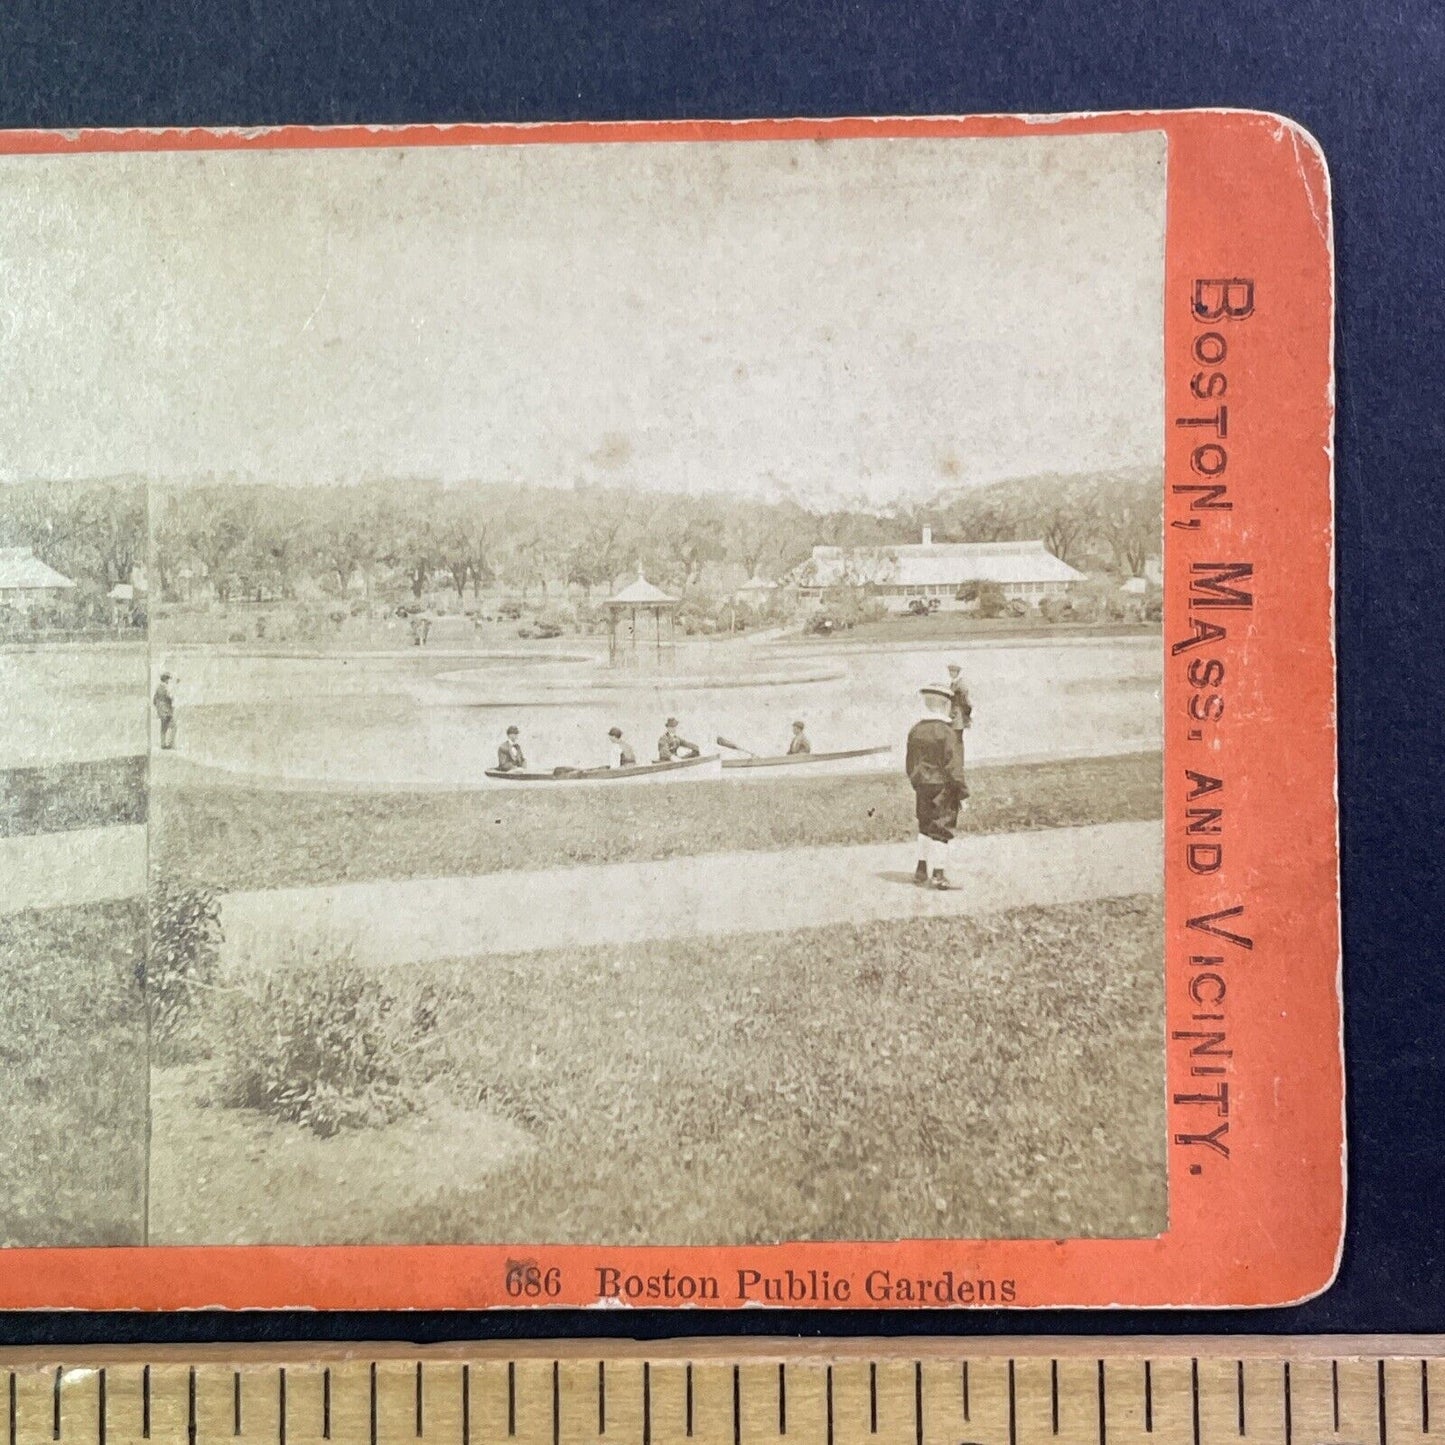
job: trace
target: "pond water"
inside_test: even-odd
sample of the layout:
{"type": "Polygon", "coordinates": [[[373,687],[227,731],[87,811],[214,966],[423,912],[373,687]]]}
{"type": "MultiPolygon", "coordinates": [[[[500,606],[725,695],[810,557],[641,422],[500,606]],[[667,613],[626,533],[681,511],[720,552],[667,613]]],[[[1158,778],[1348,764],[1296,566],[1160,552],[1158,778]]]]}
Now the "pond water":
{"type": "MultiPolygon", "coordinates": [[[[815,752],[891,744],[896,752],[859,766],[897,768],[906,731],[919,714],[918,686],[945,678],[950,657],[961,662],[974,705],[974,724],[965,741],[971,761],[1116,753],[1160,745],[1162,645],[1156,636],[976,644],[965,648],[734,645],[716,650],[706,668],[668,677],[619,676],[598,659],[560,653],[458,657],[265,658],[211,653],[178,659],[179,751],[186,759],[230,773],[298,783],[416,787],[490,786],[484,775],[509,724],[518,725],[529,766],[549,770],[556,765],[593,766],[608,762],[608,727],[621,726],[641,761],[651,759],[666,716],[679,716],[682,735],[713,752],[718,734],[758,754],[785,752],[794,718],[805,720],[815,752]]],[[[729,776],[755,779],[769,772],[744,770],[729,776]]]]}
{"type": "Polygon", "coordinates": [[[145,753],[149,726],[147,655],[143,643],[84,646],[60,646],[0,652],[0,768],[27,767],[145,753]]]}

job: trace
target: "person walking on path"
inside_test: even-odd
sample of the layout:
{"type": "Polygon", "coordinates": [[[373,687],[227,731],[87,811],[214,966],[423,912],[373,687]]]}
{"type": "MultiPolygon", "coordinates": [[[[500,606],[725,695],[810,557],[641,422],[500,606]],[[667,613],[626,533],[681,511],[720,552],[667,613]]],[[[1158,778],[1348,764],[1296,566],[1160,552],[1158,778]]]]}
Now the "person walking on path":
{"type": "Polygon", "coordinates": [[[946,866],[950,844],[956,833],[960,805],[968,795],[959,736],[949,721],[955,695],[952,686],[930,685],[920,689],[926,714],[911,729],[907,738],[905,770],[915,794],[916,815],[918,830],[918,860],[913,882],[947,891],[956,886],[947,878],[946,866]]]}
{"type": "Polygon", "coordinates": [[[153,703],[160,725],[160,747],[164,750],[174,750],[176,736],[175,705],[171,684],[179,681],[170,672],[162,672],[153,697],[153,703]]]}

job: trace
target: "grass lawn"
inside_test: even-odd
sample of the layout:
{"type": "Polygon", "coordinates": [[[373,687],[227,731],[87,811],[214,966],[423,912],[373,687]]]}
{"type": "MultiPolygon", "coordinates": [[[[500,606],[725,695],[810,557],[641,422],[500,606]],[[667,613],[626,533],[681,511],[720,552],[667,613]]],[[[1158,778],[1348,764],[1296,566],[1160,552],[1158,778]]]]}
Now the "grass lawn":
{"type": "Polygon", "coordinates": [[[6,994],[5,1029],[0,1038],[0,1094],[3,1098],[4,1147],[0,1151],[0,1244],[7,1246],[111,1245],[143,1243],[147,1098],[146,1025],[135,969],[147,936],[144,902],[134,900],[23,913],[0,918],[0,971],[6,994]]]}
{"type": "MultiPolygon", "coordinates": [[[[490,791],[484,794],[331,794],[200,786],[156,786],[151,797],[152,857],[159,867],[176,876],[230,891],[355,881],[462,875],[546,866],[665,858],[707,852],[906,840],[915,830],[912,793],[900,772],[756,783],[722,781],[629,789],[490,791]]],[[[984,768],[973,771],[971,808],[963,817],[964,830],[985,833],[1157,818],[1162,814],[1162,756],[1153,754],[984,768]]]]}
{"type": "MultiPolygon", "coordinates": [[[[1065,622],[1050,624],[1035,617],[983,619],[964,612],[942,610],[925,616],[893,615],[870,622],[863,622],[834,635],[832,640],[842,643],[945,643],[987,639],[1000,641],[1042,639],[1059,641],[1080,638],[1107,638],[1161,635],[1161,624],[1123,621],[1096,623],[1065,622]]],[[[830,640],[801,632],[782,640],[817,646],[830,640]]]]}
{"type": "MultiPolygon", "coordinates": [[[[432,649],[517,649],[534,641],[530,635],[535,619],[535,608],[522,619],[476,623],[459,612],[434,613],[426,646],[415,644],[409,622],[395,617],[347,617],[339,624],[330,619],[326,611],[310,612],[283,605],[261,609],[245,606],[213,610],[162,610],[151,622],[152,645],[175,647],[235,647],[255,656],[319,655],[391,652],[410,647],[420,660],[432,649]]],[[[605,633],[594,636],[568,625],[557,645],[570,640],[585,648],[606,645],[605,633]]],[[[454,596],[446,606],[456,607],[454,596]]]]}
{"type": "MultiPolygon", "coordinates": [[[[400,1121],[319,1141],[304,1125],[268,1123],[265,1147],[257,1147],[258,1112],[220,1106],[204,1072],[160,1071],[167,1107],[164,1152],[158,1128],[153,1194],[166,1193],[170,1242],[354,1240],[717,1243],[819,1238],[1149,1236],[1166,1225],[1161,899],[1154,895],[944,919],[561,951],[429,965],[389,979],[397,1018],[409,1021],[391,1046],[421,1107],[400,1121]],[[438,1110],[470,1119],[450,1147],[417,1148],[436,1131],[438,1110]],[[347,1177],[329,1186],[320,1165],[329,1151],[347,1177]],[[347,1168],[348,1149],[367,1165],[347,1168]]],[[[267,1019],[252,1018],[255,1039],[265,1039],[267,1019]]]]}
{"type": "Polygon", "coordinates": [[[147,760],[145,756],[126,756],[0,771],[0,836],[53,832],[107,826],[140,824],[146,822],[147,760]]]}

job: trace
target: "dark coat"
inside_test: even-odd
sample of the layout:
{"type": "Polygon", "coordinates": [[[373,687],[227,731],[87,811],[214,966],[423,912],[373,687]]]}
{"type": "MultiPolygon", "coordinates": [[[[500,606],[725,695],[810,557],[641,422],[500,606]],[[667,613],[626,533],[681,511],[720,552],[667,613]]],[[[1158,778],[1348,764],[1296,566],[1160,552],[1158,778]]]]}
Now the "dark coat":
{"type": "Polygon", "coordinates": [[[525,758],[519,744],[512,742],[505,742],[498,746],[497,759],[497,767],[499,771],[509,771],[526,767],[525,758]]]}
{"type": "Polygon", "coordinates": [[[962,750],[958,734],[943,717],[928,717],[915,724],[908,735],[905,768],[915,794],[918,829],[926,836],[945,842],[951,840],[956,829],[960,801],[968,796],[962,750]]]}
{"type": "Polygon", "coordinates": [[[957,733],[971,726],[972,709],[971,702],[966,688],[961,678],[952,684],[952,697],[949,724],[957,733]]]}
{"type": "Polygon", "coordinates": [[[665,732],[658,741],[658,762],[669,762],[681,757],[700,757],[700,749],[692,742],[665,732]]]}

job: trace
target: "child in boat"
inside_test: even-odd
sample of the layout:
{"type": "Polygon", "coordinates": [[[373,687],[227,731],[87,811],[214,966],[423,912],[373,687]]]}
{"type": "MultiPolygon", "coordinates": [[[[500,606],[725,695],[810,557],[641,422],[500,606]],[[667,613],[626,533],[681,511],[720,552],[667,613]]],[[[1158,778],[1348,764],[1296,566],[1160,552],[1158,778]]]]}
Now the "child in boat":
{"type": "Polygon", "coordinates": [[[811,754],[811,744],[806,735],[804,722],[800,720],[792,722],[792,737],[787,752],[789,756],[811,754]]]}
{"type": "Polygon", "coordinates": [[[636,753],[626,741],[620,728],[615,726],[609,729],[612,755],[611,766],[622,768],[637,766],[636,753]]]}

